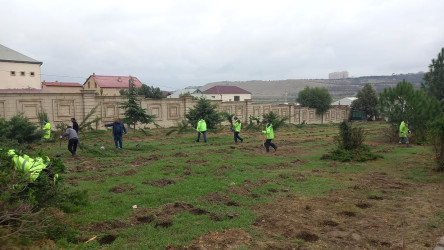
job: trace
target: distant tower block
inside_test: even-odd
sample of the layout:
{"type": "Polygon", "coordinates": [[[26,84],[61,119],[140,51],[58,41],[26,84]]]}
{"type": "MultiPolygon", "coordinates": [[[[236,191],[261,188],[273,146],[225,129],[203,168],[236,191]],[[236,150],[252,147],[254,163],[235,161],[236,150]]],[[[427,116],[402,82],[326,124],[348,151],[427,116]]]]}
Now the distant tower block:
{"type": "Polygon", "coordinates": [[[344,71],[340,72],[337,72],[329,73],[329,79],[344,79],[349,77],[349,75],[348,71],[344,71]]]}

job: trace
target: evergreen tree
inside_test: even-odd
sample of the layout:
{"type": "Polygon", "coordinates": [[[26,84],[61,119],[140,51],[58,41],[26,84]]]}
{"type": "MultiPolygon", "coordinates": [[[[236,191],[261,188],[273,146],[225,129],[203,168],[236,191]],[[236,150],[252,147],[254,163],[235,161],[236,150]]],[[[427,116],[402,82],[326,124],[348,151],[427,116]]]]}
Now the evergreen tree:
{"type": "Polygon", "coordinates": [[[314,108],[316,109],[316,113],[319,114],[323,114],[330,109],[331,101],[332,103],[332,98],[327,89],[326,88],[322,88],[316,87],[315,88],[305,87],[304,90],[300,91],[298,95],[297,102],[299,102],[301,106],[305,107],[314,108]]]}
{"type": "Polygon", "coordinates": [[[437,59],[432,59],[432,63],[429,66],[429,72],[425,73],[421,87],[426,93],[434,97],[441,102],[444,110],[444,47],[438,55],[437,59]]]}
{"type": "Polygon", "coordinates": [[[409,120],[409,128],[414,130],[417,138],[421,140],[425,138],[426,126],[427,122],[436,118],[440,113],[440,103],[435,98],[428,96],[423,90],[414,90],[412,84],[404,80],[404,81],[398,83],[395,88],[386,88],[379,96],[379,105],[381,114],[387,118],[394,128],[398,127],[402,120],[407,119],[409,120]]]}
{"type": "Polygon", "coordinates": [[[130,126],[133,125],[133,133],[135,133],[135,127],[138,122],[144,124],[148,124],[154,122],[155,116],[146,114],[146,109],[144,109],[140,106],[136,97],[137,95],[136,88],[134,87],[133,78],[130,78],[129,83],[129,87],[127,96],[129,101],[121,103],[120,108],[125,109],[124,113],[125,117],[122,121],[126,123],[130,126]]]}
{"type": "Polygon", "coordinates": [[[201,118],[202,118],[206,121],[207,127],[211,129],[216,128],[216,125],[222,123],[223,119],[219,113],[217,111],[217,107],[216,105],[212,105],[210,101],[204,98],[200,98],[194,108],[189,110],[188,114],[186,114],[186,118],[187,118],[189,123],[194,127],[196,127],[200,117],[201,118]]]}
{"type": "Polygon", "coordinates": [[[356,95],[357,99],[352,102],[351,107],[354,110],[358,110],[365,111],[367,115],[374,116],[378,114],[377,106],[378,102],[378,98],[375,90],[370,84],[366,84],[356,95]]]}

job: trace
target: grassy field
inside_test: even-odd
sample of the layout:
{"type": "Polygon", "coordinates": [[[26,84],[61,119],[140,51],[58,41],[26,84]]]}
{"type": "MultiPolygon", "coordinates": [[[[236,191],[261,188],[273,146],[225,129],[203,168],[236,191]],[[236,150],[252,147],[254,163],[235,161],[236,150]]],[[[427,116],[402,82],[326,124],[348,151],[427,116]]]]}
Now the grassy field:
{"type": "MultiPolygon", "coordinates": [[[[384,123],[358,123],[354,125],[363,126],[368,133],[366,143],[383,158],[368,162],[337,162],[320,158],[334,148],[333,138],[338,132],[338,125],[333,124],[283,128],[275,133],[276,152],[262,153],[261,148],[263,136],[258,132],[241,131],[244,143],[235,144],[231,132],[208,133],[208,143],[195,143],[195,133],[165,135],[168,130],[156,129],[150,131],[151,135],[130,132],[124,139],[124,149],[116,151],[110,131],[94,131],[79,135],[83,146],[74,159],[65,150],[62,158],[70,171],[62,176],[69,187],[79,191],[86,191],[91,204],[77,207],[78,212],[57,215],[70,227],[78,231],[74,244],[64,240],[56,241],[57,247],[83,249],[181,249],[185,248],[208,249],[385,249],[431,249],[444,232],[444,173],[434,172],[433,153],[430,148],[416,145],[411,148],[397,147],[396,142],[389,143],[383,135],[384,123]],[[83,243],[94,236],[98,236],[95,240],[83,243]]],[[[59,150],[58,144],[48,143],[42,146],[52,156],[59,150]]]]}

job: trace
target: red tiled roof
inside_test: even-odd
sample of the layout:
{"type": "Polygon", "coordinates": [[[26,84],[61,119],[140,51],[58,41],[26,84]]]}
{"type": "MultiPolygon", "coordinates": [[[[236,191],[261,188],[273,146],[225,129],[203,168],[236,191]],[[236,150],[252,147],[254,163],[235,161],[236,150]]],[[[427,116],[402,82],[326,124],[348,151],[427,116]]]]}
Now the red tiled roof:
{"type": "MultiPolygon", "coordinates": [[[[129,86],[129,81],[130,77],[128,76],[107,76],[95,75],[91,75],[90,78],[93,78],[99,87],[104,88],[128,88],[129,86]]],[[[142,83],[135,77],[131,77],[133,78],[135,87],[142,87],[142,83]]]]}
{"type": "Polygon", "coordinates": [[[162,90],[160,91],[164,94],[162,95],[168,96],[172,94],[172,92],[170,91],[166,91],[162,90]]]}
{"type": "Polygon", "coordinates": [[[65,82],[47,82],[46,81],[42,82],[43,85],[48,86],[67,87],[83,87],[83,85],[79,83],[65,82]]]}
{"type": "Polygon", "coordinates": [[[51,93],[50,91],[42,89],[0,89],[0,93],[51,93]]]}
{"type": "Polygon", "coordinates": [[[206,94],[250,94],[252,93],[248,91],[243,89],[236,86],[228,86],[222,85],[218,85],[204,91],[203,93],[206,94]]]}

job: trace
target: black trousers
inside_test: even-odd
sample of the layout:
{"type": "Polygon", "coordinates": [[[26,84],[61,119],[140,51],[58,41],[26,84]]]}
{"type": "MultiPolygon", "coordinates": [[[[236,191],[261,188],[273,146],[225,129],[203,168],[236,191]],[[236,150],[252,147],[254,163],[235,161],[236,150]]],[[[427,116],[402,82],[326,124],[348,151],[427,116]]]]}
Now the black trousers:
{"type": "Polygon", "coordinates": [[[276,150],[277,149],[275,144],[271,142],[273,140],[271,139],[266,139],[266,140],[264,144],[267,152],[269,152],[269,148],[270,146],[274,149],[276,150]]]}
{"type": "Polygon", "coordinates": [[[78,138],[73,138],[68,141],[68,149],[71,153],[73,157],[76,153],[76,151],[78,143],[78,138]]]}

